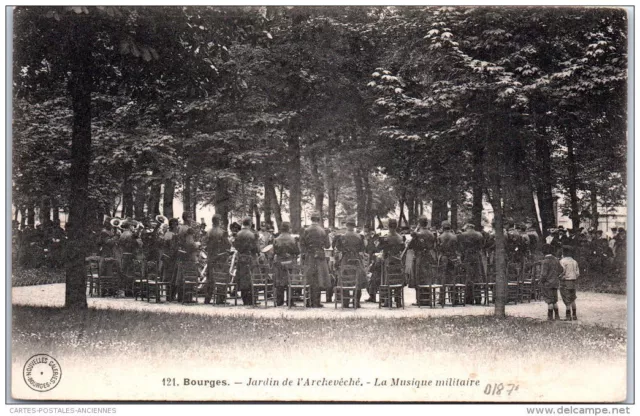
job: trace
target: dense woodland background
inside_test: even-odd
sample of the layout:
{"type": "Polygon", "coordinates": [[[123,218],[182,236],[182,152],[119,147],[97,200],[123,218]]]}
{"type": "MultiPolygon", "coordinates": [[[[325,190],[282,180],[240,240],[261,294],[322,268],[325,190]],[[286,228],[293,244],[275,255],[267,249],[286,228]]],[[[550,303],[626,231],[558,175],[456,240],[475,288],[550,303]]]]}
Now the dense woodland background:
{"type": "MultiPolygon", "coordinates": [[[[358,225],[373,225],[399,205],[401,216],[413,224],[428,203],[434,226],[450,216],[455,228],[460,217],[482,226],[483,200],[492,205],[496,230],[502,230],[505,215],[519,222],[533,220],[541,234],[555,225],[554,201],[561,195],[575,228],[586,219],[598,224],[598,209],[626,203],[627,78],[627,14],[617,8],[355,7],[21,7],[14,9],[13,205],[32,223],[36,207],[47,213],[51,207],[68,209],[73,255],[67,270],[67,306],[85,306],[83,263],[88,229],[121,207],[124,216],[172,215],[173,196],[181,196],[185,209],[194,213],[197,204],[212,204],[218,214],[252,214],[280,225],[284,213],[290,217],[294,231],[300,230],[302,201],[311,201],[333,227],[337,213],[356,212],[358,225]]],[[[498,254],[498,282],[503,280],[504,257],[498,254]]],[[[497,253],[503,253],[502,232],[496,234],[497,253]]]]}

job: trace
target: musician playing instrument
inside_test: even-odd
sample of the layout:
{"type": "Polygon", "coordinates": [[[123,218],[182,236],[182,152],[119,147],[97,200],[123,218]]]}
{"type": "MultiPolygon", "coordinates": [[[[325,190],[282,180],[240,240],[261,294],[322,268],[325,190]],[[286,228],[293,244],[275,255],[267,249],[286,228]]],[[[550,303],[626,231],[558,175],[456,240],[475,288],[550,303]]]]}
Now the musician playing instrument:
{"type": "Polygon", "coordinates": [[[415,264],[409,280],[409,287],[414,287],[419,283],[425,280],[429,274],[429,266],[434,263],[433,251],[436,245],[436,238],[434,234],[428,227],[428,217],[424,215],[419,218],[418,227],[412,234],[412,238],[407,248],[413,250],[415,254],[415,264]]]}
{"type": "MultiPolygon", "coordinates": [[[[363,260],[365,249],[364,239],[360,235],[355,232],[355,228],[356,222],[354,218],[349,218],[346,223],[347,229],[346,233],[338,240],[336,248],[342,255],[340,262],[340,268],[348,265],[357,267],[357,288],[355,295],[355,307],[360,308],[361,287],[365,286],[367,282],[363,260]]],[[[348,297],[343,297],[343,306],[348,308],[348,297]]]]}
{"type": "MultiPolygon", "coordinates": [[[[228,272],[228,252],[230,248],[229,238],[227,232],[221,228],[222,217],[216,213],[212,218],[212,227],[206,235],[205,240],[207,259],[207,271],[208,275],[207,280],[209,282],[204,302],[207,304],[211,303],[211,299],[214,289],[213,272],[228,272]]],[[[215,301],[215,304],[225,304],[225,296],[220,294],[215,301]]]]}
{"type": "MultiPolygon", "coordinates": [[[[285,268],[289,265],[295,264],[300,251],[298,244],[295,239],[290,233],[290,222],[283,222],[280,227],[280,235],[275,239],[273,244],[274,248],[274,263],[275,273],[276,295],[276,303],[279,307],[284,304],[284,295],[287,284],[287,274],[285,268]]],[[[290,298],[289,302],[293,302],[290,298]]]]}
{"type": "MultiPolygon", "coordinates": [[[[382,256],[385,267],[389,265],[390,259],[395,258],[401,259],[405,245],[403,238],[397,231],[398,223],[396,219],[392,218],[388,222],[389,231],[388,235],[381,239],[379,247],[382,251],[382,256]]],[[[394,294],[396,305],[401,306],[401,302],[402,298],[400,293],[396,293],[394,294]]]]}
{"type": "Polygon", "coordinates": [[[257,254],[259,253],[258,236],[256,232],[251,229],[252,220],[251,217],[245,217],[242,222],[242,229],[238,232],[234,242],[234,246],[238,252],[236,279],[238,287],[241,293],[241,297],[244,305],[253,305],[253,300],[251,289],[251,279],[250,272],[257,262],[257,254]]]}
{"type": "Polygon", "coordinates": [[[173,278],[175,267],[175,262],[177,251],[177,231],[179,223],[177,219],[173,218],[168,221],[168,230],[161,236],[160,241],[161,275],[164,282],[173,282],[173,278]]]}
{"type": "Polygon", "coordinates": [[[326,248],[330,248],[330,243],[329,238],[320,224],[321,217],[318,212],[314,212],[311,216],[312,224],[303,231],[300,241],[301,249],[304,255],[304,263],[307,282],[310,286],[311,302],[311,307],[320,308],[324,306],[320,303],[321,293],[321,288],[331,288],[331,282],[324,250],[326,248]]]}

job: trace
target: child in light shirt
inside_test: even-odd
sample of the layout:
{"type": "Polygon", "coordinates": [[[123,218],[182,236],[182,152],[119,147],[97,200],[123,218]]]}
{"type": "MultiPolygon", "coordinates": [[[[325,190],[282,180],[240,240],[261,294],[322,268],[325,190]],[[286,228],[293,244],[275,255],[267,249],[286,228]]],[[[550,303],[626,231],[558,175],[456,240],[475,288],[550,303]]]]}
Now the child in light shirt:
{"type": "Polygon", "coordinates": [[[576,287],[577,279],[580,275],[579,266],[576,260],[572,258],[572,250],[567,248],[563,249],[563,257],[560,261],[563,271],[560,281],[560,293],[563,301],[566,307],[566,321],[577,320],[576,309],[576,287]]]}

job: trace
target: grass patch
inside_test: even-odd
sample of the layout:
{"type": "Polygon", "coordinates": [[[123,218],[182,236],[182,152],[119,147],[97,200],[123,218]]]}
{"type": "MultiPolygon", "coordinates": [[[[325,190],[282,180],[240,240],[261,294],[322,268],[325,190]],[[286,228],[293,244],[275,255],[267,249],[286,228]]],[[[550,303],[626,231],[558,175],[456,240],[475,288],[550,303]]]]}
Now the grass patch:
{"type": "Polygon", "coordinates": [[[12,272],[12,287],[17,287],[39,285],[61,283],[65,283],[66,281],[65,271],[62,269],[52,269],[44,266],[36,269],[32,268],[25,268],[21,266],[14,266],[12,272]]]}
{"type": "Polygon", "coordinates": [[[584,291],[588,291],[598,293],[621,294],[626,294],[627,284],[626,276],[620,276],[615,274],[605,275],[599,275],[588,273],[580,276],[579,281],[579,290],[584,291]]]}
{"type": "Polygon", "coordinates": [[[12,340],[14,351],[37,350],[84,356],[133,354],[168,355],[172,357],[191,357],[206,351],[236,351],[239,355],[257,352],[268,354],[287,354],[292,352],[339,351],[354,349],[375,359],[388,356],[390,347],[398,351],[411,351],[427,354],[441,352],[495,356],[512,353],[521,357],[544,354],[561,359],[576,360],[587,356],[596,357],[604,355],[623,358],[626,353],[626,332],[622,330],[512,317],[501,319],[485,316],[455,316],[424,318],[349,318],[269,319],[246,316],[203,316],[188,314],[160,314],[149,312],[89,309],[85,311],[75,312],[59,308],[44,308],[13,306],[12,340]]]}

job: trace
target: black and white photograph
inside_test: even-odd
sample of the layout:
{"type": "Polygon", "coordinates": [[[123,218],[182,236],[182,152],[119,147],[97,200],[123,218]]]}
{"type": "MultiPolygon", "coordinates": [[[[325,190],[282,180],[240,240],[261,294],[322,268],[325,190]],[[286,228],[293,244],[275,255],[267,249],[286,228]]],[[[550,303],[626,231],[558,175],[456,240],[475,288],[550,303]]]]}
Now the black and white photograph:
{"type": "Polygon", "coordinates": [[[592,403],[620,404],[632,401],[628,323],[633,309],[633,217],[629,183],[633,168],[629,61],[633,6],[336,6],[22,6],[7,7],[7,212],[7,366],[12,400],[91,402],[592,403]]]}

